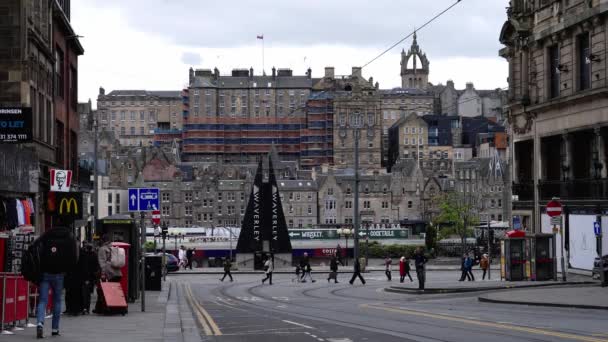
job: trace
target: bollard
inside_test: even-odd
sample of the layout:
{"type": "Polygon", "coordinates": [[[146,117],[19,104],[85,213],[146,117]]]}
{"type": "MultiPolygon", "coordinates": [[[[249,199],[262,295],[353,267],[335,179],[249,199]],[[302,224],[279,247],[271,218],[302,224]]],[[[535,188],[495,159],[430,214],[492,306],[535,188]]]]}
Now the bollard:
{"type": "Polygon", "coordinates": [[[6,294],[6,274],[1,274],[3,278],[2,281],[3,285],[2,296],[2,303],[1,301],[2,309],[2,313],[0,323],[0,335],[12,335],[15,334],[7,330],[5,330],[5,322],[4,324],[5,318],[5,312],[6,304],[5,306],[6,294]]]}

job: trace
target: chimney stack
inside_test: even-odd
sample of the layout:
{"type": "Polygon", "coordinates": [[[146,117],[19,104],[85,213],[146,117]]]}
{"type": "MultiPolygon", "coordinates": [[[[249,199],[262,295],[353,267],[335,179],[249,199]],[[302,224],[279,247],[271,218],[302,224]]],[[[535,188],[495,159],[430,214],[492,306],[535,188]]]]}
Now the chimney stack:
{"type": "Polygon", "coordinates": [[[332,78],[332,80],[335,76],[335,71],[334,67],[325,67],[325,77],[328,78],[332,78]]]}

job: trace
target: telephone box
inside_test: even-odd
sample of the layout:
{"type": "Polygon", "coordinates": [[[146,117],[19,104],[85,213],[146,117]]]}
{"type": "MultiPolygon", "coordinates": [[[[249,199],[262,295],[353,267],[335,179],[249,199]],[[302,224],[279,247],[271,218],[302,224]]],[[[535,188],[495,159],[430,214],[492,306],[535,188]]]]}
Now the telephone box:
{"type": "Polygon", "coordinates": [[[505,280],[510,281],[519,281],[527,279],[529,274],[529,238],[526,237],[524,231],[511,231],[507,232],[503,241],[501,241],[501,269],[505,280]]]}
{"type": "Polygon", "coordinates": [[[105,234],[114,243],[124,243],[130,245],[128,249],[125,249],[127,261],[123,272],[123,278],[127,273],[127,286],[122,289],[127,290],[125,298],[130,302],[134,302],[138,297],[138,270],[139,262],[138,258],[139,254],[138,246],[141,246],[136,226],[136,221],[127,215],[114,215],[98,220],[96,235],[100,237],[105,234]]]}
{"type": "Polygon", "coordinates": [[[552,280],[556,280],[556,264],[555,243],[554,236],[550,234],[536,234],[531,241],[531,246],[530,250],[531,254],[531,272],[530,279],[539,281],[552,280]]]}

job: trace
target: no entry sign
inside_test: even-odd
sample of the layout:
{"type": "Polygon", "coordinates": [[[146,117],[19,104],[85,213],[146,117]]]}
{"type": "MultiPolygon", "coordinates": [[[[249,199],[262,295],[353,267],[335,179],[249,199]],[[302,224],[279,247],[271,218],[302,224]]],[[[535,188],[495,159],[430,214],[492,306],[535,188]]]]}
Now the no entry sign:
{"type": "Polygon", "coordinates": [[[546,209],[547,214],[551,217],[561,216],[562,212],[562,207],[561,203],[555,200],[552,200],[547,204],[546,209]]]}

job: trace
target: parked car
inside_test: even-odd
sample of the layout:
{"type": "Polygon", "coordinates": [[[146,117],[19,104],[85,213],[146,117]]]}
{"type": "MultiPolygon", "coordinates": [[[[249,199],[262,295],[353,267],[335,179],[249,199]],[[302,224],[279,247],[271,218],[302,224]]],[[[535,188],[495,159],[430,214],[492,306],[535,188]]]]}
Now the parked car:
{"type": "MultiPolygon", "coordinates": [[[[179,264],[178,259],[174,255],[169,253],[165,253],[166,263],[166,272],[175,272],[179,270],[179,264]]],[[[146,253],[146,256],[162,256],[162,253],[146,253]]]]}

